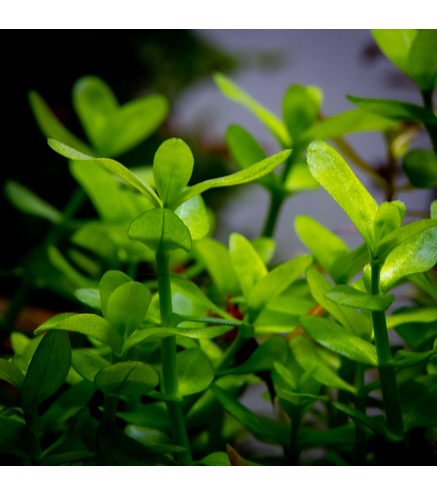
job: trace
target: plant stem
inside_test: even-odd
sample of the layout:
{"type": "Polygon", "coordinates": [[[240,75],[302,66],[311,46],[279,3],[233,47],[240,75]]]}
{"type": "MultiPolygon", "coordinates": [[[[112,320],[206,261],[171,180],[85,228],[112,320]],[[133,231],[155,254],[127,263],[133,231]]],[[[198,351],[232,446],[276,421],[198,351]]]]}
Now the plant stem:
{"type": "MultiPolygon", "coordinates": [[[[435,154],[437,155],[437,124],[425,123],[425,127],[427,131],[431,141],[433,148],[435,154]]],[[[421,90],[422,98],[424,103],[424,107],[434,113],[433,102],[433,88],[428,90],[421,90]]]]}
{"type": "Polygon", "coordinates": [[[300,406],[295,406],[297,407],[293,407],[291,418],[290,433],[290,446],[286,456],[289,465],[297,465],[300,453],[297,442],[300,426],[302,419],[302,412],[300,406]]]}
{"type": "Polygon", "coordinates": [[[106,395],[105,393],[104,398],[104,402],[103,421],[105,421],[111,424],[115,424],[117,406],[118,404],[118,397],[114,396],[106,395]]]}
{"type": "MultiPolygon", "coordinates": [[[[173,336],[161,339],[161,351],[163,378],[163,391],[167,394],[178,396],[179,392],[176,363],[177,358],[176,345],[176,338],[173,336]]],[[[157,251],[156,257],[158,276],[158,284],[160,307],[162,324],[166,326],[172,311],[171,286],[170,282],[169,263],[168,253],[161,251],[157,251]]],[[[181,404],[170,401],[166,402],[172,434],[175,440],[180,445],[187,450],[177,455],[178,461],[183,464],[188,465],[192,463],[190,445],[181,404]]]]}
{"type": "MultiPolygon", "coordinates": [[[[357,364],[357,378],[356,382],[357,388],[357,394],[355,402],[355,406],[358,412],[366,413],[366,397],[362,394],[362,390],[364,386],[364,366],[361,364],[357,364]]],[[[356,423],[356,446],[356,461],[357,465],[361,466],[366,464],[366,432],[356,423]]]]}
{"type": "MultiPolygon", "coordinates": [[[[404,433],[399,391],[397,386],[395,368],[387,364],[392,360],[385,315],[385,312],[372,311],[372,317],[375,341],[378,359],[378,367],[384,404],[388,428],[402,440],[404,433]]],[[[381,266],[377,263],[371,262],[371,293],[375,295],[379,294],[380,272],[381,266]]]]}
{"type": "Polygon", "coordinates": [[[283,202],[284,198],[282,195],[280,196],[272,192],[270,198],[270,203],[269,210],[265,224],[263,229],[262,236],[272,238],[277,222],[279,216],[279,212],[283,202]]]}

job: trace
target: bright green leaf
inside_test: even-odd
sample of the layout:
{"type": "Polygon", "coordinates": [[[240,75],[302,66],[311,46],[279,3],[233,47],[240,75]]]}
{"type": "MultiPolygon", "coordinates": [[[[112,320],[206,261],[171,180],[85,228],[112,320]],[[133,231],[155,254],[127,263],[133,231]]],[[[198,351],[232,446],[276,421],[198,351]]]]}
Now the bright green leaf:
{"type": "Polygon", "coordinates": [[[392,295],[371,295],[346,285],[338,285],[329,292],[325,294],[326,298],[338,304],[355,308],[373,311],[385,311],[390,307],[396,297],[392,295]]]}
{"type": "Polygon", "coordinates": [[[88,306],[94,309],[101,310],[101,301],[99,291],[98,289],[89,289],[83,288],[85,289],[77,289],[74,294],[79,301],[88,306]]]}
{"type": "Polygon", "coordinates": [[[437,31],[434,29],[419,29],[413,40],[408,54],[407,67],[407,74],[414,80],[421,90],[425,90],[432,91],[437,84],[437,61],[435,55],[437,48],[437,31]]]}
{"type": "Polygon", "coordinates": [[[413,41],[417,34],[417,30],[413,29],[373,29],[372,34],[381,50],[385,53],[388,58],[403,71],[407,73],[408,69],[408,57],[413,41]]]}
{"type": "Polygon", "coordinates": [[[209,217],[202,197],[200,195],[192,198],[182,204],[175,210],[175,214],[182,220],[190,232],[191,238],[194,242],[203,238],[209,233],[210,228],[209,217]]]}
{"type": "Polygon", "coordinates": [[[177,371],[179,391],[181,396],[186,396],[201,392],[207,389],[214,379],[214,369],[208,358],[206,356],[200,349],[193,348],[182,351],[177,354],[177,371]]]}

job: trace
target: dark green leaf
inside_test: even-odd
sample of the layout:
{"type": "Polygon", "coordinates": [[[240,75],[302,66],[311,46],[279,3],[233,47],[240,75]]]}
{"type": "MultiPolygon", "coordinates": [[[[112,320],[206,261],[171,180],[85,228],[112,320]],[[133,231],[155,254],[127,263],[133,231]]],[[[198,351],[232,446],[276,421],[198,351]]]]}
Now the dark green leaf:
{"type": "Polygon", "coordinates": [[[95,384],[98,389],[102,390],[105,394],[116,395],[124,395],[128,396],[143,395],[152,390],[159,384],[159,378],[157,372],[150,366],[141,362],[130,361],[118,363],[105,367],[98,372],[95,377],[95,384]]]}
{"type": "Polygon", "coordinates": [[[23,422],[6,417],[0,415],[0,452],[7,454],[15,455],[21,458],[36,460],[41,456],[41,452],[38,441],[31,429],[23,422]]]}
{"type": "Polygon", "coordinates": [[[53,395],[61,386],[64,382],[70,368],[71,358],[71,350],[70,341],[68,335],[63,332],[49,331],[42,339],[32,358],[22,386],[21,399],[21,407],[28,412],[37,410],[38,406],[46,399],[53,395]]]}
{"type": "Polygon", "coordinates": [[[72,354],[72,365],[76,372],[81,376],[90,382],[94,383],[94,379],[97,373],[103,368],[110,365],[111,363],[91,349],[73,349],[72,354]]]}
{"type": "Polygon", "coordinates": [[[416,149],[409,152],[404,156],[402,166],[410,182],[414,187],[421,188],[429,188],[437,186],[437,159],[434,153],[426,150],[416,149]]]}
{"type": "Polygon", "coordinates": [[[365,265],[369,260],[369,251],[365,242],[355,249],[338,257],[331,267],[330,270],[330,275],[337,284],[345,284],[355,276],[365,265]]]}
{"type": "Polygon", "coordinates": [[[159,250],[169,251],[174,249],[181,248],[188,252],[190,251],[192,242],[189,230],[180,218],[170,210],[166,208],[156,208],[151,210],[146,211],[132,221],[128,230],[128,235],[131,239],[140,241],[155,252],[159,250]]]}
{"type": "Polygon", "coordinates": [[[404,383],[400,388],[401,404],[405,431],[415,428],[420,428],[433,427],[437,426],[437,375],[420,375],[404,383]]]}
{"type": "Polygon", "coordinates": [[[332,321],[313,316],[304,316],[299,319],[302,326],[311,337],[324,347],[345,357],[359,363],[374,366],[378,366],[378,360],[375,347],[368,342],[354,335],[349,334],[339,325],[332,321]]]}
{"type": "Polygon", "coordinates": [[[77,299],[84,304],[94,309],[101,310],[101,301],[99,291],[98,289],[87,289],[77,289],[74,293],[77,299]]]}
{"type": "Polygon", "coordinates": [[[371,295],[346,285],[338,285],[329,292],[325,294],[326,298],[338,304],[355,308],[373,311],[385,311],[390,307],[396,297],[392,295],[371,295]]]}
{"type": "Polygon", "coordinates": [[[311,173],[344,210],[355,225],[369,246],[373,248],[373,225],[378,206],[373,198],[364,187],[338,152],[324,142],[314,142],[308,148],[308,162],[311,173]]]}
{"type": "Polygon", "coordinates": [[[44,458],[41,465],[48,466],[64,466],[73,465],[79,462],[84,461],[88,459],[92,459],[96,456],[94,452],[83,450],[85,451],[74,451],[58,453],[50,455],[44,458]]]}
{"type": "Polygon", "coordinates": [[[24,375],[22,371],[10,361],[4,359],[0,359],[0,380],[4,380],[11,384],[20,389],[23,383],[24,375]]]}
{"type": "Polygon", "coordinates": [[[414,366],[421,363],[426,361],[433,357],[437,352],[437,348],[428,351],[422,352],[410,352],[402,350],[395,353],[393,357],[393,362],[394,366],[400,368],[414,366]]]}
{"type": "Polygon", "coordinates": [[[347,96],[348,100],[360,107],[363,110],[372,113],[378,114],[389,119],[404,121],[409,121],[430,123],[435,122],[436,118],[432,112],[423,107],[407,102],[383,99],[367,98],[362,98],[354,96],[347,96]]]}
{"type": "Polygon", "coordinates": [[[78,332],[93,338],[101,342],[110,346],[115,354],[121,353],[121,339],[113,325],[103,318],[94,314],[86,314],[64,313],[59,315],[54,316],[38,327],[35,331],[36,335],[46,330],[52,329],[78,332]]]}
{"type": "Polygon", "coordinates": [[[408,75],[414,80],[421,90],[433,90],[437,83],[437,61],[434,55],[437,49],[437,31],[434,29],[419,29],[412,42],[410,50],[408,54],[408,75]]]}
{"type": "Polygon", "coordinates": [[[156,453],[165,454],[184,452],[186,449],[180,446],[171,444],[171,441],[168,435],[156,429],[133,425],[128,425],[125,429],[125,434],[129,437],[135,440],[149,448],[156,453]]]}

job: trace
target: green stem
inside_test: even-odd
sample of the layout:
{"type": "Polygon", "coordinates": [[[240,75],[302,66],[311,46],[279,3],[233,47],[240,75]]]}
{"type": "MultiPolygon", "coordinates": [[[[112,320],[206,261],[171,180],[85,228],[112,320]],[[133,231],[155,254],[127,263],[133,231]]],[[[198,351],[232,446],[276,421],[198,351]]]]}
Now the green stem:
{"type": "Polygon", "coordinates": [[[277,222],[279,216],[279,212],[282,205],[284,199],[282,195],[280,196],[272,192],[271,194],[269,210],[265,224],[263,229],[262,236],[272,238],[277,222]]]}
{"type": "MultiPolygon", "coordinates": [[[[355,401],[355,406],[358,412],[366,413],[366,397],[362,394],[362,390],[365,384],[364,381],[364,366],[360,364],[357,364],[357,378],[356,382],[357,388],[357,395],[355,401]]],[[[361,428],[359,424],[356,424],[356,431],[355,429],[356,437],[356,461],[357,465],[361,466],[366,464],[366,432],[361,428]]]]}
{"type": "Polygon", "coordinates": [[[107,421],[106,422],[111,424],[115,424],[117,406],[118,404],[118,397],[108,395],[104,395],[104,402],[103,421],[107,421]]]}
{"type": "MultiPolygon", "coordinates": [[[[179,392],[176,363],[177,356],[176,347],[176,338],[173,336],[161,339],[161,351],[163,378],[163,392],[170,395],[178,396],[179,392]]],[[[157,251],[156,257],[158,276],[158,285],[162,325],[167,326],[169,318],[172,313],[172,307],[171,290],[168,253],[161,251],[157,251]]],[[[188,465],[192,463],[190,445],[181,404],[170,401],[166,402],[172,434],[177,444],[183,446],[186,450],[178,455],[178,461],[184,465],[188,465]]]]}
{"type": "MultiPolygon", "coordinates": [[[[378,367],[384,404],[388,428],[402,440],[404,435],[403,426],[402,413],[400,403],[400,397],[396,379],[395,368],[387,364],[392,360],[392,356],[389,342],[385,314],[384,312],[372,311],[372,317],[375,341],[378,359],[378,367]]],[[[380,272],[381,265],[372,262],[371,267],[371,293],[375,295],[379,294],[380,272]]]]}
{"type": "Polygon", "coordinates": [[[297,443],[300,426],[302,419],[302,412],[300,407],[296,405],[293,409],[291,417],[290,434],[290,444],[289,449],[286,455],[289,465],[297,465],[299,460],[300,450],[297,443]]]}
{"type": "MultiPolygon", "coordinates": [[[[437,155],[437,124],[426,123],[425,126],[431,141],[433,148],[435,154],[437,155]]],[[[434,89],[427,90],[421,90],[422,98],[424,103],[424,107],[434,113],[433,102],[433,93],[434,89]]]]}

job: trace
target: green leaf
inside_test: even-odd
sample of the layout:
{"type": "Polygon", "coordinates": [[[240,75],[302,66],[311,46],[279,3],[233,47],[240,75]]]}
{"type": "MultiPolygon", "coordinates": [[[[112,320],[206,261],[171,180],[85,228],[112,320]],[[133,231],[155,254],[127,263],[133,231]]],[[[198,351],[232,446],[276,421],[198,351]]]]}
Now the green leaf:
{"type": "Polygon", "coordinates": [[[95,457],[95,453],[90,451],[82,450],[84,451],[77,451],[63,452],[50,455],[44,458],[42,465],[45,466],[65,466],[74,465],[79,462],[84,461],[88,459],[92,459],[95,457]]]}
{"type": "Polygon", "coordinates": [[[73,349],[72,354],[72,365],[76,372],[85,379],[93,383],[94,383],[94,379],[97,373],[103,368],[110,365],[110,362],[101,356],[91,349],[73,349]]]}
{"type": "Polygon", "coordinates": [[[431,203],[430,211],[431,215],[431,219],[436,220],[437,220],[437,200],[436,200],[431,203]]]}
{"type": "Polygon", "coordinates": [[[127,436],[135,440],[149,448],[156,453],[165,454],[183,452],[187,449],[178,445],[171,444],[171,441],[169,436],[159,430],[135,425],[129,425],[124,429],[127,436]]]}
{"type": "Polygon", "coordinates": [[[141,180],[128,169],[118,162],[114,160],[105,158],[94,158],[62,143],[56,140],[50,139],[48,141],[49,146],[55,151],[68,159],[80,161],[94,161],[104,166],[107,170],[116,175],[136,189],[147,197],[152,201],[153,205],[157,207],[161,206],[161,201],[152,188],[147,184],[141,180]]]}
{"type": "Polygon", "coordinates": [[[290,169],[284,182],[284,186],[287,192],[290,193],[299,192],[305,190],[310,190],[314,189],[319,188],[319,183],[314,179],[309,170],[307,162],[302,160],[300,160],[295,162],[291,165],[290,169]]]}
{"type": "Polygon", "coordinates": [[[244,297],[248,300],[253,289],[258,282],[267,275],[267,268],[249,241],[239,234],[235,233],[229,237],[229,250],[233,266],[239,280],[244,297]]]}
{"type": "MultiPolygon", "coordinates": [[[[348,391],[354,394],[356,393],[356,389],[351,385],[338,376],[337,372],[329,365],[326,362],[323,355],[324,349],[318,348],[302,336],[298,336],[290,341],[290,345],[293,355],[300,366],[306,371],[311,374],[312,378],[329,387],[336,388],[348,391]]],[[[342,335],[348,335],[345,331],[342,335]]]]}
{"type": "Polygon", "coordinates": [[[355,308],[373,311],[385,311],[390,307],[396,297],[392,295],[371,295],[346,285],[338,285],[329,292],[325,294],[326,298],[338,304],[355,308]]]}
{"type": "Polygon", "coordinates": [[[250,410],[234,399],[231,395],[216,384],[212,384],[211,389],[215,396],[226,411],[233,417],[247,428],[253,434],[262,441],[273,442],[277,444],[287,446],[289,442],[288,437],[283,435],[284,432],[274,428],[271,424],[264,421],[250,410]]]}
{"type": "Polygon", "coordinates": [[[301,215],[295,217],[294,223],[296,232],[301,241],[305,244],[323,268],[332,276],[331,269],[338,258],[343,260],[350,250],[344,242],[344,241],[327,229],[321,224],[309,216],[301,215]]]}
{"type": "Polygon", "coordinates": [[[115,395],[123,395],[130,396],[143,395],[152,390],[159,384],[159,378],[157,372],[150,366],[142,362],[130,361],[113,364],[103,368],[95,375],[95,383],[96,387],[106,394],[115,395]]]}
{"type": "Polygon", "coordinates": [[[403,158],[402,166],[410,182],[414,187],[421,188],[426,188],[435,187],[437,184],[437,159],[434,153],[426,150],[416,149],[407,153],[403,158]]]}
{"type": "Polygon", "coordinates": [[[111,295],[117,288],[124,284],[133,281],[130,277],[124,273],[118,270],[108,270],[102,277],[100,281],[99,288],[100,299],[102,312],[104,317],[106,317],[107,311],[108,302],[111,295]]]}
{"type": "Polygon", "coordinates": [[[46,399],[53,395],[61,386],[64,382],[70,368],[71,358],[71,350],[69,336],[65,333],[61,332],[49,331],[42,339],[32,358],[22,386],[21,397],[21,406],[26,412],[36,411],[39,405],[46,399]]]}
{"type": "Polygon", "coordinates": [[[369,251],[365,242],[348,253],[338,257],[331,267],[329,273],[335,282],[339,284],[346,283],[354,277],[365,265],[369,260],[369,251]]]}
{"type": "Polygon", "coordinates": [[[175,210],[175,214],[182,220],[190,232],[191,238],[194,242],[203,238],[209,233],[210,228],[209,217],[202,197],[200,195],[192,198],[182,204],[175,210]]]}
{"type": "Polygon", "coordinates": [[[374,241],[377,246],[379,241],[392,232],[398,229],[401,225],[405,215],[405,204],[399,201],[395,201],[391,202],[383,202],[378,208],[374,222],[374,241]]]}
{"type": "Polygon", "coordinates": [[[22,383],[23,385],[24,376],[23,372],[16,366],[11,362],[4,359],[0,359],[0,380],[4,380],[13,385],[19,389],[21,389],[22,383]]]}
{"type": "Polygon", "coordinates": [[[279,141],[282,146],[290,146],[290,138],[286,129],[279,119],[255,100],[236,84],[221,73],[215,73],[214,76],[215,81],[224,95],[245,107],[265,124],[279,141]]]}
{"type": "Polygon", "coordinates": [[[429,323],[437,321],[437,308],[429,307],[425,307],[421,308],[403,308],[402,312],[395,313],[387,317],[387,324],[388,328],[395,328],[399,325],[407,323],[429,323]]]}
{"type": "Polygon", "coordinates": [[[91,337],[102,343],[110,346],[114,353],[118,355],[121,351],[121,338],[112,324],[100,316],[93,314],[86,314],[65,313],[54,316],[41,325],[35,331],[35,336],[44,331],[52,329],[57,330],[74,331],[91,337]]]}
{"type": "Polygon", "coordinates": [[[308,162],[311,173],[343,209],[355,225],[371,249],[373,246],[373,225],[378,206],[374,199],[367,191],[340,155],[331,147],[325,143],[321,142],[314,142],[308,148],[308,162]]]}
{"type": "Polygon", "coordinates": [[[30,91],[28,94],[28,100],[39,127],[46,138],[56,140],[64,143],[68,146],[76,149],[83,153],[91,155],[94,153],[87,145],[77,138],[65,128],[53,113],[42,97],[35,91],[30,91]]]}
{"type": "Polygon", "coordinates": [[[79,301],[88,306],[94,309],[101,310],[101,301],[99,291],[98,289],[88,289],[84,288],[82,289],[78,289],[74,292],[75,296],[79,301]]]}
{"type": "Polygon", "coordinates": [[[286,160],[291,154],[291,150],[286,149],[257,163],[235,173],[222,177],[206,180],[195,185],[186,187],[178,197],[172,203],[171,207],[175,208],[189,199],[202,193],[212,188],[225,187],[243,184],[248,182],[252,182],[262,177],[272,171],[286,160]]]}
{"type": "Polygon", "coordinates": [[[435,301],[437,302],[437,289],[431,281],[426,273],[420,273],[416,274],[408,275],[407,279],[418,287],[431,297],[435,301]]]}
{"type": "Polygon", "coordinates": [[[86,76],[77,80],[73,87],[72,95],[73,105],[75,110],[86,133],[93,146],[100,151],[104,147],[105,133],[105,127],[109,116],[116,111],[118,104],[116,97],[109,86],[101,79],[95,76],[86,76]]]}
{"type": "Polygon", "coordinates": [[[407,102],[383,99],[367,98],[363,98],[347,95],[348,100],[360,107],[363,110],[372,113],[378,114],[389,119],[404,121],[422,122],[427,123],[432,123],[436,121],[435,115],[429,110],[423,107],[407,102]]]}
{"type": "Polygon", "coordinates": [[[404,426],[404,430],[408,431],[414,428],[436,427],[437,407],[437,377],[434,375],[420,375],[408,381],[399,388],[400,394],[404,426]]]}
{"type": "Polygon", "coordinates": [[[207,466],[231,466],[227,453],[223,452],[214,452],[209,454],[203,458],[199,461],[198,462],[199,464],[207,466]]]}
{"type": "Polygon", "coordinates": [[[38,440],[32,430],[24,423],[11,418],[5,417],[0,415],[0,452],[7,454],[15,455],[21,458],[35,460],[39,459],[41,455],[41,451],[38,440]]]}
{"type": "Polygon", "coordinates": [[[374,258],[378,260],[383,261],[395,248],[412,239],[412,238],[437,226],[437,220],[424,219],[426,220],[421,220],[407,224],[393,231],[385,236],[377,245],[374,251],[374,258]]]}
{"type": "Polygon", "coordinates": [[[214,378],[214,369],[208,358],[200,349],[192,348],[178,353],[176,362],[177,364],[177,370],[179,393],[182,396],[192,395],[206,390],[210,385],[214,378]]]}
{"type": "Polygon", "coordinates": [[[435,29],[419,29],[412,42],[410,50],[408,54],[407,69],[407,74],[414,80],[421,90],[433,90],[437,84],[437,63],[435,55],[437,48],[437,33],[435,29]]]}
{"type": "Polygon", "coordinates": [[[11,180],[6,182],[5,187],[5,195],[14,206],[23,212],[40,217],[56,224],[61,222],[63,219],[62,213],[45,201],[23,186],[11,180]]]}
{"type": "Polygon", "coordinates": [[[238,290],[239,283],[233,267],[230,255],[228,249],[218,241],[211,238],[204,238],[194,244],[194,256],[200,260],[211,278],[215,288],[218,290],[222,298],[234,293],[238,290]]]}
{"type": "Polygon", "coordinates": [[[98,150],[105,155],[117,156],[133,148],[154,132],[164,119],[168,111],[168,103],[165,97],[158,95],[151,95],[137,99],[119,107],[115,96],[105,82],[94,76],[85,76],[77,81],[73,89],[73,101],[75,109],[88,136],[98,150]]]}
{"type": "Polygon", "coordinates": [[[155,252],[160,250],[169,251],[174,249],[181,248],[188,252],[190,251],[192,242],[190,232],[187,227],[177,215],[167,208],[156,208],[151,210],[146,211],[132,221],[128,230],[128,235],[131,239],[140,241],[155,252]]]}
{"type": "Polygon", "coordinates": [[[278,266],[258,281],[249,294],[248,302],[249,312],[249,321],[254,322],[260,313],[270,301],[281,293],[303,274],[308,267],[312,264],[313,258],[309,255],[305,255],[284,263],[278,266]]]}
{"type": "Polygon", "coordinates": [[[289,134],[294,142],[298,142],[301,134],[311,126],[318,116],[322,98],[322,94],[320,89],[316,87],[296,85],[292,85],[288,89],[285,94],[283,101],[283,118],[289,134]]]}
{"type": "Polygon", "coordinates": [[[230,374],[236,375],[241,374],[257,373],[263,371],[271,370],[275,362],[278,362],[282,364],[286,362],[288,354],[288,347],[286,341],[281,337],[273,337],[260,345],[242,365],[232,368],[220,373],[220,376],[230,374]]]}
{"type": "Polygon", "coordinates": [[[379,47],[393,63],[399,67],[402,71],[407,72],[408,68],[408,57],[413,41],[417,34],[417,30],[413,29],[373,29],[372,34],[379,47]]]}
{"type": "Polygon", "coordinates": [[[325,295],[332,290],[332,285],[318,272],[313,268],[309,268],[306,273],[306,278],[312,295],[316,302],[324,308],[352,334],[356,334],[362,338],[369,339],[371,332],[371,321],[364,315],[351,308],[344,306],[340,306],[328,299],[325,295]]]}
{"type": "Polygon", "coordinates": [[[300,318],[300,323],[307,333],[322,346],[351,360],[359,363],[374,366],[378,366],[378,360],[375,347],[368,342],[360,338],[345,331],[343,327],[332,321],[313,316],[304,316],[300,318]]]}
{"type": "Polygon", "coordinates": [[[250,241],[253,247],[263,262],[266,266],[270,263],[275,253],[276,245],[274,239],[267,237],[260,237],[250,241]]]}
{"type": "Polygon", "coordinates": [[[435,356],[437,352],[437,347],[428,351],[422,352],[412,352],[400,350],[394,354],[392,363],[395,367],[400,368],[415,366],[426,361],[435,356]]]}
{"type": "Polygon", "coordinates": [[[166,140],[162,143],[156,152],[153,165],[153,172],[156,188],[164,205],[170,204],[187,185],[193,172],[194,160],[191,150],[185,142],[180,139],[174,138],[166,140]]]}
{"type": "Polygon", "coordinates": [[[385,293],[393,287],[399,280],[408,275],[420,272],[424,272],[432,268],[437,263],[437,227],[429,228],[410,237],[393,249],[387,257],[381,269],[380,278],[380,285],[381,291],[385,293]]]}
{"type": "Polygon", "coordinates": [[[114,326],[118,331],[120,335],[123,339],[132,334],[140,325],[143,321],[145,317],[152,298],[151,292],[140,282],[131,281],[121,285],[114,290],[109,297],[107,304],[106,317],[114,326]]]}
{"type": "Polygon", "coordinates": [[[373,131],[386,131],[392,129],[398,125],[396,121],[374,114],[360,110],[352,110],[326,118],[316,123],[301,135],[300,141],[305,142],[310,142],[316,140],[322,140],[335,139],[341,137],[346,134],[358,132],[373,131]]]}

